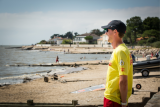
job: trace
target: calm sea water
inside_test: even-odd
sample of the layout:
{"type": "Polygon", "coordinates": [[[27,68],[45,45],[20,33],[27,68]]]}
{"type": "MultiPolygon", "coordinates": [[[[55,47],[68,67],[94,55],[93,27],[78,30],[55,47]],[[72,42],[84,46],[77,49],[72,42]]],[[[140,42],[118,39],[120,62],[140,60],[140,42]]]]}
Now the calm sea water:
{"type": "Polygon", "coordinates": [[[10,66],[5,66],[7,65],[11,65],[19,63],[22,64],[30,64],[49,63],[55,63],[57,54],[59,57],[59,61],[62,62],[70,62],[83,61],[102,60],[107,60],[110,58],[111,54],[65,54],[62,52],[52,52],[54,51],[48,52],[41,52],[37,50],[29,50],[11,49],[7,49],[10,47],[16,47],[14,46],[0,46],[0,84],[4,83],[8,83],[10,84],[20,82],[20,83],[24,80],[21,78],[23,78],[29,75],[30,76],[33,74],[42,73],[42,72],[46,73],[48,69],[49,70],[54,70],[55,72],[60,71],[66,69],[66,67],[59,66],[51,67],[42,67],[40,66],[36,67],[20,66],[22,67],[10,66]],[[84,57],[85,55],[86,59],[81,59],[79,58],[84,57]]]}

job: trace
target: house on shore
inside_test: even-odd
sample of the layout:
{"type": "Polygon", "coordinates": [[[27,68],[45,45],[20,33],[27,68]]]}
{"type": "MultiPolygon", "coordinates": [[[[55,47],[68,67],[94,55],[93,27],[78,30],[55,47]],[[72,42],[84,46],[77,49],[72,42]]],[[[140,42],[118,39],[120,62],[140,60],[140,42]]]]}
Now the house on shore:
{"type": "Polygon", "coordinates": [[[62,44],[63,40],[68,38],[56,37],[54,35],[54,38],[50,39],[48,42],[52,44],[57,44],[58,45],[62,44]]]}
{"type": "Polygon", "coordinates": [[[92,43],[97,42],[97,39],[101,38],[95,34],[89,33],[84,33],[86,34],[82,34],[75,37],[73,41],[73,44],[85,43],[89,43],[89,41],[84,38],[87,36],[92,36],[93,38],[92,42],[91,40],[92,43]]]}
{"type": "Polygon", "coordinates": [[[51,39],[48,41],[48,42],[52,44],[57,44],[57,40],[62,38],[60,37],[53,36],[55,37],[51,39]]]}
{"type": "Polygon", "coordinates": [[[102,45],[103,48],[103,45],[108,45],[109,48],[111,45],[108,41],[108,36],[106,34],[102,34],[98,40],[97,39],[97,44],[100,45],[102,45]]]}

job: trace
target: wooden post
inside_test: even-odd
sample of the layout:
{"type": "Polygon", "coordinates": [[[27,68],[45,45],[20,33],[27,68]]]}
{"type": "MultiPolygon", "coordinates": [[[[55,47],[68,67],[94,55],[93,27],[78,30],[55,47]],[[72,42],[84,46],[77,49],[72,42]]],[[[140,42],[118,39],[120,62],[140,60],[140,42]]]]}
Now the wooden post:
{"type": "Polygon", "coordinates": [[[33,100],[27,100],[27,105],[33,105],[33,100]]]}
{"type": "Polygon", "coordinates": [[[75,107],[78,103],[78,100],[72,100],[72,103],[75,107]]]}
{"type": "Polygon", "coordinates": [[[47,82],[49,81],[48,77],[44,77],[44,81],[47,82]]]}
{"type": "Polygon", "coordinates": [[[160,91],[160,87],[158,87],[158,93],[160,91]]]}

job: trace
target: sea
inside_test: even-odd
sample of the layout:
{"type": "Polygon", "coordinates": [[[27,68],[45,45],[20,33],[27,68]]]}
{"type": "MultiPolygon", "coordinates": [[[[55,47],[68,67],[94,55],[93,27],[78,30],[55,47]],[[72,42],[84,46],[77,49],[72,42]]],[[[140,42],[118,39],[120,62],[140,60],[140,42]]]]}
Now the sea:
{"type": "MultiPolygon", "coordinates": [[[[51,71],[53,73],[64,72],[64,73],[69,69],[73,69],[73,67],[59,66],[36,66],[9,66],[7,65],[22,64],[39,64],[44,63],[42,64],[49,63],[54,63],[56,62],[56,58],[57,56],[59,57],[59,61],[60,63],[67,62],[87,61],[102,60],[109,60],[111,55],[112,54],[64,54],[64,52],[50,51],[31,50],[23,50],[19,48],[13,48],[16,47],[20,47],[22,46],[8,45],[1,45],[0,48],[0,85],[9,84],[17,84],[22,83],[24,78],[30,78],[32,79],[41,78],[45,75],[46,75],[48,71],[51,71]],[[85,57],[85,59],[81,58],[84,57],[85,57]]],[[[78,69],[81,70],[81,68],[78,69]]]]}

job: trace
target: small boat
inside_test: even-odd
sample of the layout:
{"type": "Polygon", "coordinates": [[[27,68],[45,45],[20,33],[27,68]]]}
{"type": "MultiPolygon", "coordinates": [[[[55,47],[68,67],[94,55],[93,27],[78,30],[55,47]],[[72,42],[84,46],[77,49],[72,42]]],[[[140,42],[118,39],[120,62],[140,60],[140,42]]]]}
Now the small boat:
{"type": "Polygon", "coordinates": [[[133,73],[141,72],[143,77],[145,77],[149,76],[150,71],[160,71],[160,59],[156,59],[152,60],[148,60],[139,62],[133,63],[133,73]]]}

